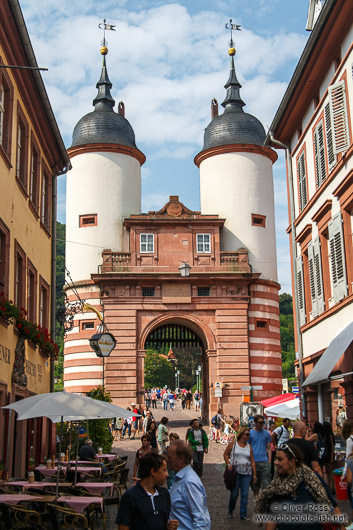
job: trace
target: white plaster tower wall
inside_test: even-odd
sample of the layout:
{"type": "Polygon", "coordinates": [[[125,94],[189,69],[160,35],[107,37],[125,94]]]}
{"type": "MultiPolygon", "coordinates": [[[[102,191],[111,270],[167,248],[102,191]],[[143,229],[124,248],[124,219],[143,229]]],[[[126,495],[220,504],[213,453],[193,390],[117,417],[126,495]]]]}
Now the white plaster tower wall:
{"type": "Polygon", "coordinates": [[[202,214],[217,214],[226,219],[222,237],[222,251],[233,251],[243,247],[247,248],[249,252],[249,261],[254,272],[261,272],[263,278],[277,281],[276,245],[275,230],[274,197],[272,166],[272,162],[268,156],[251,152],[232,152],[213,155],[203,160],[200,165],[200,185],[201,207],[202,214]],[[253,216],[264,217],[264,225],[254,224],[253,216]]]}
{"type": "Polygon", "coordinates": [[[72,157],[72,168],[67,177],[67,193],[66,210],[67,214],[66,237],[66,265],[71,274],[73,281],[89,279],[91,274],[98,272],[98,267],[102,262],[102,249],[109,249],[120,251],[129,251],[123,245],[123,219],[133,214],[139,214],[141,207],[141,176],[140,163],[135,157],[120,153],[110,152],[88,152],[72,157]],[[80,225],[80,216],[97,216],[97,225],[80,225]]]}

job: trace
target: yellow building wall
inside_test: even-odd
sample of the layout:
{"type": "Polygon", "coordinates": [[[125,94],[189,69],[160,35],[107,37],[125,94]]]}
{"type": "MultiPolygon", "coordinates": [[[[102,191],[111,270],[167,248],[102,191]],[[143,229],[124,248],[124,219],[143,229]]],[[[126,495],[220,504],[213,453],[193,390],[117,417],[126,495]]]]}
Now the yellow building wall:
{"type": "MultiPolygon", "coordinates": [[[[42,161],[48,167],[50,167],[43,154],[40,142],[17,87],[11,70],[6,70],[11,81],[14,91],[12,114],[11,166],[10,170],[0,154],[0,217],[10,231],[9,289],[8,295],[10,300],[14,300],[15,280],[15,238],[27,256],[26,260],[30,260],[37,271],[37,302],[36,306],[37,324],[39,320],[39,302],[40,298],[39,285],[39,275],[51,286],[51,238],[41,225],[40,220],[34,214],[29,205],[29,198],[25,196],[15,177],[16,165],[17,125],[17,112],[18,100],[29,126],[27,172],[27,178],[29,183],[31,148],[30,150],[32,133],[40,150],[40,159],[39,212],[40,214],[42,177],[42,161]]],[[[49,392],[50,361],[42,356],[36,348],[25,341],[26,367],[25,371],[28,379],[27,388],[30,392],[38,393],[49,392]]],[[[8,384],[9,392],[11,387],[11,377],[17,340],[17,336],[12,324],[6,326],[0,319],[0,379],[8,384]]],[[[6,65],[5,53],[0,45],[0,54],[2,59],[6,65]]],[[[25,309],[27,309],[27,265],[26,268],[26,304],[25,309]]]]}

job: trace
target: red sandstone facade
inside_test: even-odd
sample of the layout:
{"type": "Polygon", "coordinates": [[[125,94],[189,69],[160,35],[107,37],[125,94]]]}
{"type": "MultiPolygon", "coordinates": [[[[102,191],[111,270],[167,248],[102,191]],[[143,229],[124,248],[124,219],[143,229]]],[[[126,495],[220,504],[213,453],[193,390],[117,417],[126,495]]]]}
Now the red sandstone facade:
{"type": "MultiPolygon", "coordinates": [[[[255,402],[282,392],[282,385],[278,283],[259,279],[260,274],[251,272],[246,249],[229,252],[221,251],[223,220],[216,215],[204,215],[189,210],[173,195],[161,211],[128,217],[124,223],[129,239],[130,252],[103,251],[100,272],[92,275],[92,280],[77,285],[81,298],[88,301],[104,314],[104,322],[117,341],[117,345],[109,358],[105,360],[105,386],[116,403],[127,406],[132,402],[143,403],[145,342],[148,336],[155,329],[166,324],[180,324],[192,330],[202,341],[203,386],[205,399],[203,414],[206,419],[221,405],[225,413],[239,415],[239,405],[250,392],[241,390],[241,386],[262,385],[262,390],[254,391],[255,402]],[[214,381],[223,381],[223,396],[219,401],[214,395],[214,381]],[[190,277],[182,277],[178,268],[184,261],[191,266],[190,277]],[[204,236],[200,247],[199,235],[204,236]]],[[[102,381],[102,361],[98,358],[81,359],[83,353],[93,351],[83,343],[96,331],[98,320],[92,319],[95,328],[83,329],[82,325],[88,323],[78,315],[73,332],[68,335],[65,347],[65,384],[71,384],[68,390],[75,392],[86,392],[93,386],[92,381],[102,381]]]]}

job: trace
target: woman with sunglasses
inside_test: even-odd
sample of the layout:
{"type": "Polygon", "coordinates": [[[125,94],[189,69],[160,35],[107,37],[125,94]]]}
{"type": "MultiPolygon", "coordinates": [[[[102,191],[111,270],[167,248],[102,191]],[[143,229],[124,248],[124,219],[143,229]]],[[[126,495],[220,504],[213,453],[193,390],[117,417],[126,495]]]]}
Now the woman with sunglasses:
{"type": "Polygon", "coordinates": [[[252,449],[248,442],[250,431],[247,426],[242,426],[238,431],[236,438],[227,447],[224,453],[224,459],[227,465],[230,469],[234,467],[236,471],[236,482],[235,486],[232,490],[230,495],[228,511],[228,517],[231,518],[233,514],[240,489],[241,498],[240,505],[240,520],[248,520],[247,515],[248,494],[250,483],[252,477],[254,482],[257,480],[255,463],[252,449]]]}
{"type": "Polygon", "coordinates": [[[273,479],[270,485],[260,491],[256,499],[256,513],[261,514],[268,513],[277,516],[293,517],[292,521],[287,519],[283,522],[267,522],[264,530],[272,530],[276,528],[280,530],[293,530],[295,521],[295,530],[322,530],[322,523],[316,519],[308,524],[308,520],[304,520],[305,516],[330,515],[332,505],[327,495],[325,488],[314,472],[302,462],[302,455],[297,446],[288,442],[280,446],[276,453],[275,464],[277,468],[277,477],[273,479]],[[320,510],[315,510],[315,505],[320,505],[320,510]],[[298,505],[297,510],[294,505],[298,505]]]}

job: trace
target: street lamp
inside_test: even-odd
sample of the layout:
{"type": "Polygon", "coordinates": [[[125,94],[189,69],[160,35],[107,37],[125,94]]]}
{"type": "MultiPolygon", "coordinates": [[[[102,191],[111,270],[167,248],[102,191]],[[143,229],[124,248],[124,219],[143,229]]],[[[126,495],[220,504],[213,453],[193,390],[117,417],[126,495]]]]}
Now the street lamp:
{"type": "Polygon", "coordinates": [[[177,388],[181,387],[180,386],[180,376],[179,378],[180,374],[180,372],[178,369],[177,374],[177,388]]]}
{"type": "Polygon", "coordinates": [[[189,277],[190,275],[191,268],[190,265],[185,262],[179,266],[179,270],[180,272],[182,277],[189,277]]]}
{"type": "Polygon", "coordinates": [[[197,380],[196,381],[197,391],[199,391],[199,371],[197,368],[196,373],[197,380]]]}
{"type": "Polygon", "coordinates": [[[175,372],[175,390],[177,387],[177,376],[178,378],[177,372],[175,372]]]}

